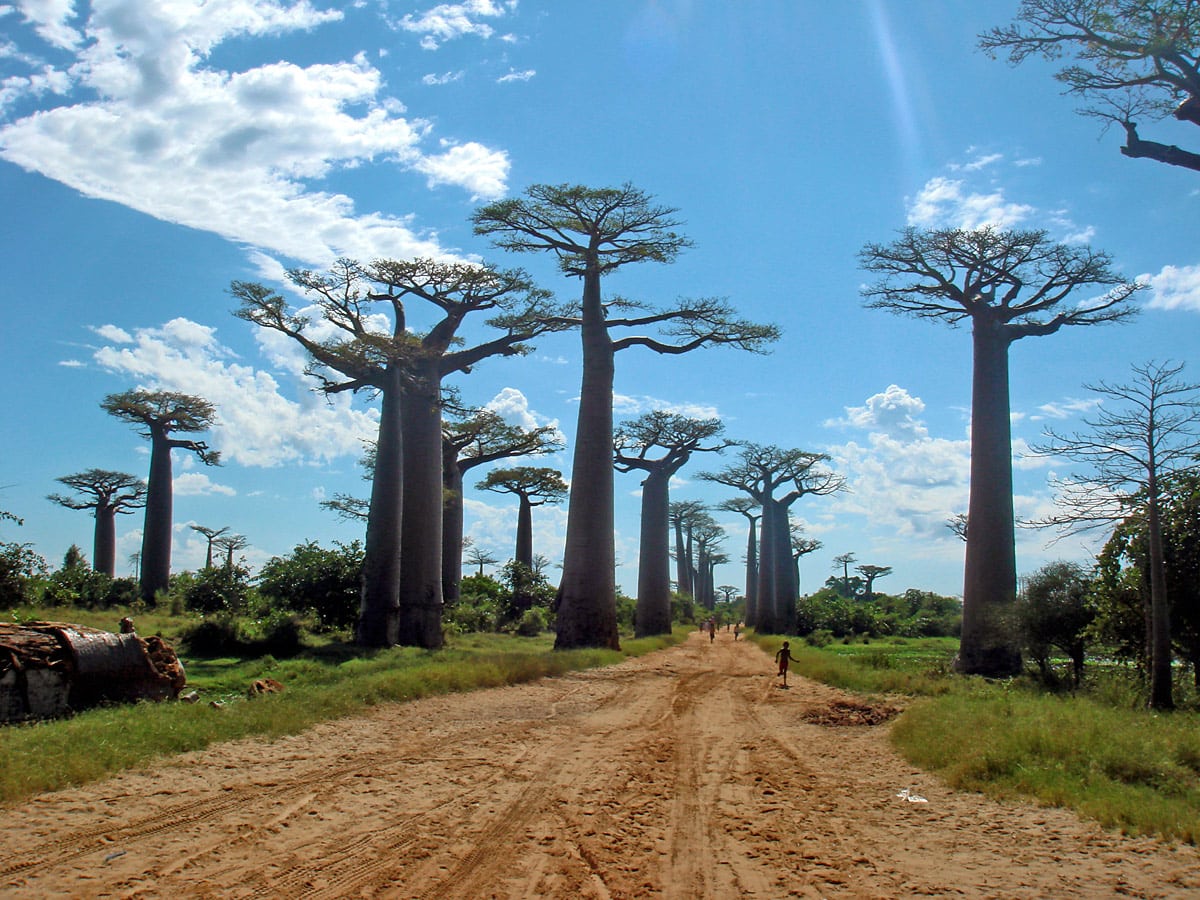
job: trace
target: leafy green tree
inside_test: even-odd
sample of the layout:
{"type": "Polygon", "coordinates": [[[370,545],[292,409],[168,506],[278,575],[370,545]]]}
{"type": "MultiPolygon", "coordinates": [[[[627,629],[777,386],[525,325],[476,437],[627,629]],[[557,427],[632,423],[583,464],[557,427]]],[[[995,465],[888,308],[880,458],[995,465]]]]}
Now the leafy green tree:
{"type": "Polygon", "coordinates": [[[991,29],[980,36],[980,46],[993,57],[1005,52],[1013,65],[1037,55],[1053,61],[1072,55],[1075,61],[1054,76],[1087,104],[1078,112],[1122,127],[1126,140],[1122,153],[1200,172],[1200,154],[1172,145],[1140,139],[1137,120],[1143,117],[1159,120],[1169,117],[1200,126],[1200,6],[1192,0],[1023,0],[1012,25],[991,29]]]}
{"type": "Polygon", "coordinates": [[[1184,364],[1152,363],[1133,367],[1135,379],[1127,384],[1100,382],[1087,388],[1115,405],[1102,405],[1093,417],[1083,419],[1087,431],[1062,434],[1048,428],[1046,441],[1033,448],[1040,455],[1067,458],[1089,471],[1056,480],[1060,512],[1035,524],[1058,526],[1065,534],[1118,523],[1133,511],[1143,512],[1146,522],[1150,596],[1150,707],[1157,709],[1172,709],[1172,640],[1162,521],[1164,480],[1195,469],[1200,453],[1200,385],[1179,380],[1184,364]]]}
{"type": "Polygon", "coordinates": [[[49,567],[45,560],[32,549],[32,544],[15,542],[0,542],[0,606],[9,607],[32,603],[37,600],[37,587],[49,572],[49,567]]]}
{"type": "Polygon", "coordinates": [[[217,613],[243,614],[250,604],[252,589],[248,570],[240,564],[208,568],[195,572],[184,572],[174,577],[171,588],[173,593],[182,596],[186,609],[209,615],[217,613]]]}
{"type": "Polygon", "coordinates": [[[192,434],[208,430],[216,419],[216,408],[203,398],[178,392],[133,390],[108,396],[100,403],[103,409],[118,419],[143,427],[142,436],[151,440],[151,459],[145,499],[145,518],[141,554],[140,592],[143,602],[153,603],[156,593],[169,589],[173,514],[172,450],[180,449],[192,452],[206,465],[219,465],[219,453],[211,450],[205,442],[175,437],[174,434],[192,434]]]}
{"type": "Polygon", "coordinates": [[[1095,325],[1121,321],[1137,312],[1129,300],[1143,285],[1130,282],[1111,269],[1109,255],[1086,248],[1051,242],[1043,231],[1007,231],[988,227],[974,230],[905,228],[893,244],[867,244],[860,253],[860,265],[880,279],[862,290],[868,307],[925,319],[942,320],[952,326],[971,321],[973,349],[970,492],[966,536],[963,636],[957,666],[962,673],[995,676],[1013,675],[1021,670],[1021,654],[1006,626],[1017,589],[1013,501],[1008,348],[1019,339],[1049,335],[1067,326],[1095,325]]]}
{"type": "Polygon", "coordinates": [[[332,548],[322,548],[315,540],[296,545],[288,556],[274,557],[262,566],[257,579],[258,592],[285,608],[300,613],[313,612],[324,627],[331,629],[345,629],[353,627],[357,618],[364,553],[361,542],[353,541],[348,544],[335,541],[332,548]]]}
{"type": "Polygon", "coordinates": [[[93,511],[95,520],[93,554],[93,563],[96,570],[112,578],[115,574],[116,534],[115,517],[145,506],[147,487],[144,481],[130,474],[93,468],[82,472],[60,477],[55,480],[77,491],[73,496],[50,494],[47,499],[69,509],[93,511]]]}
{"type": "Polygon", "coordinates": [[[717,343],[756,351],[777,338],[777,329],[736,319],[727,303],[717,299],[683,300],[676,307],[629,315],[643,307],[626,300],[603,300],[601,278],[626,265],[646,261],[670,263],[690,242],[675,231],[679,224],[675,209],[655,204],[650,196],[628,184],[615,190],[566,185],[532,185],[521,199],[505,199],[480,208],[473,217],[476,233],[491,236],[498,247],[517,252],[551,252],[566,275],[582,279],[582,296],[577,315],[559,321],[580,328],[583,355],[583,373],[571,479],[566,542],[556,625],[556,647],[619,647],[616,611],[613,471],[610,454],[613,443],[613,383],[616,352],[637,345],[661,354],[679,354],[717,343]],[[654,326],[661,336],[638,334],[614,340],[610,330],[620,328],[642,329],[654,326]]]}
{"type": "Polygon", "coordinates": [[[1050,661],[1053,647],[1068,655],[1072,663],[1072,685],[1077,688],[1083,677],[1089,627],[1097,614],[1090,596],[1091,580],[1079,565],[1063,561],[1047,563],[1026,579],[1017,604],[1018,617],[1029,653],[1038,666],[1044,681],[1052,686],[1056,680],[1050,661]]]}
{"type": "Polygon", "coordinates": [[[312,297],[326,323],[335,327],[336,337],[316,338],[308,318],[290,312],[284,299],[261,285],[234,281],[231,292],[243,303],[236,315],[293,339],[309,353],[325,393],[370,390],[381,396],[380,421],[367,522],[363,590],[357,641],[365,646],[388,646],[399,643],[434,648],[442,645],[442,380],[452,373],[469,371],[482,360],[499,355],[519,355],[528,351],[527,340],[556,327],[546,292],[536,289],[522,271],[429,260],[378,260],[367,266],[342,258],[327,275],[292,269],[288,278],[312,297]],[[458,335],[465,319],[474,312],[488,312],[499,336],[468,348],[458,335]],[[407,300],[427,301],[442,317],[423,334],[409,328],[407,300]],[[380,308],[391,311],[390,333],[379,330],[380,308]]]}
{"type": "Polygon", "coordinates": [[[671,633],[670,589],[670,562],[669,481],[697,452],[721,452],[730,442],[718,439],[725,426],[717,419],[698,419],[662,411],[654,411],[621,425],[614,433],[614,464],[618,472],[638,470],[646,473],[642,486],[636,628],[636,637],[671,633]]]}

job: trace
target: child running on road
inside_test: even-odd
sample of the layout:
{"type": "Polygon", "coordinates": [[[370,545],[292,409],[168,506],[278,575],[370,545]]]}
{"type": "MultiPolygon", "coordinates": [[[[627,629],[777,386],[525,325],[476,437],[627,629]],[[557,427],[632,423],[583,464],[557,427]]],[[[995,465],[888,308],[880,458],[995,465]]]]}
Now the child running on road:
{"type": "Polygon", "coordinates": [[[784,641],[780,650],[776,653],[775,658],[778,664],[778,675],[783,677],[783,687],[787,688],[787,675],[789,664],[794,658],[791,654],[789,642],[784,641]]]}

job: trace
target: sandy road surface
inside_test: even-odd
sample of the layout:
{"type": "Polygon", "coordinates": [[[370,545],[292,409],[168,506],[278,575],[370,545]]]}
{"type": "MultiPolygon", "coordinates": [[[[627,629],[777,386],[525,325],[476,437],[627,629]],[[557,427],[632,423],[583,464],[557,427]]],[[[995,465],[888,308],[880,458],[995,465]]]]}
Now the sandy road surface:
{"type": "Polygon", "coordinates": [[[886,725],[844,725],[844,694],[794,677],[790,690],[779,689],[764,652],[723,632],[714,644],[697,632],[684,645],[605,669],[525,685],[394,705],[271,743],[242,740],[178,758],[171,764],[0,810],[0,897],[213,897],[566,898],[999,897],[1200,897],[1200,857],[1195,850],[1112,836],[1063,812],[956,793],[899,760],[886,742],[886,725]],[[918,804],[897,796],[905,787],[928,801],[918,804]]]}

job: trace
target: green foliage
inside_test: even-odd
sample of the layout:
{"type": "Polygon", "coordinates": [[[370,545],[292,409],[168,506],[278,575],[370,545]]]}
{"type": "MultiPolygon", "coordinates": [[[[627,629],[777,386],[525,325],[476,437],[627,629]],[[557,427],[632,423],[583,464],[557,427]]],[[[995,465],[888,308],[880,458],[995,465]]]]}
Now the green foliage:
{"type": "Polygon", "coordinates": [[[961,603],[956,599],[913,589],[898,597],[876,593],[871,601],[846,598],[840,588],[842,579],[830,579],[830,585],[813,594],[798,599],[795,634],[808,637],[815,632],[827,632],[833,637],[842,638],[854,635],[865,635],[873,638],[891,635],[911,637],[933,637],[957,635],[961,629],[961,603]]]}
{"type": "Polygon", "coordinates": [[[491,576],[475,574],[463,578],[460,583],[460,595],[458,601],[444,610],[443,617],[444,624],[451,633],[486,632],[499,630],[508,604],[508,593],[503,585],[491,576]]]}
{"type": "Polygon", "coordinates": [[[675,592],[671,593],[671,612],[672,622],[677,624],[692,625],[696,624],[696,606],[693,598],[690,594],[675,592]]]}
{"type": "Polygon", "coordinates": [[[1055,648],[1066,654],[1072,662],[1071,678],[1073,686],[1078,687],[1082,678],[1087,640],[1087,629],[1095,618],[1096,610],[1090,595],[1090,580],[1081,568],[1074,564],[1060,561],[1047,564],[1026,579],[1016,605],[1017,620],[1026,650],[1038,666],[1043,682],[1050,686],[1056,686],[1059,680],[1050,660],[1055,648]]]}
{"type": "Polygon", "coordinates": [[[532,607],[524,612],[516,626],[516,633],[523,636],[537,636],[551,628],[551,619],[549,611],[543,607],[532,607]]]}
{"type": "Polygon", "coordinates": [[[33,544],[12,542],[0,542],[0,605],[8,607],[34,603],[41,599],[41,580],[49,571],[46,561],[31,549],[33,544]]]}
{"type": "Polygon", "coordinates": [[[243,623],[229,612],[224,612],[208,616],[200,621],[183,629],[180,634],[180,641],[184,650],[190,654],[206,657],[217,657],[239,655],[246,649],[247,642],[243,623]]]}
{"type": "Polygon", "coordinates": [[[335,542],[332,549],[321,548],[316,542],[310,541],[296,546],[289,556],[272,558],[262,568],[257,579],[258,591],[275,606],[298,613],[313,613],[321,626],[328,629],[347,629],[353,627],[359,610],[364,550],[359,540],[346,544],[335,542]]]}
{"type": "Polygon", "coordinates": [[[505,616],[510,620],[520,620],[526,611],[538,607],[548,609],[553,605],[556,595],[556,587],[550,583],[544,574],[514,560],[510,560],[502,569],[501,577],[508,589],[505,601],[505,616]]]}
{"type": "Polygon", "coordinates": [[[182,595],[187,610],[208,614],[222,612],[233,614],[246,612],[251,595],[248,570],[236,564],[232,566],[219,566],[194,572],[179,573],[172,580],[171,593],[182,595]]]}
{"type": "Polygon", "coordinates": [[[616,591],[616,609],[618,629],[626,631],[633,631],[635,627],[637,599],[626,596],[618,587],[616,591]]]}

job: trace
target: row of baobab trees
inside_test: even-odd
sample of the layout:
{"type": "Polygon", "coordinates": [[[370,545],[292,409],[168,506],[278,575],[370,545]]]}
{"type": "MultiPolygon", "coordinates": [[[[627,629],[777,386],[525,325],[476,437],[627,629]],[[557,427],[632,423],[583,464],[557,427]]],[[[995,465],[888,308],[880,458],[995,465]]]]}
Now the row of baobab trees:
{"type": "MultiPolygon", "coordinates": [[[[444,490],[454,480],[444,441],[446,378],[467,373],[489,358],[527,353],[533,340],[547,333],[576,329],[582,341],[582,381],[572,460],[562,574],[557,595],[557,647],[618,646],[615,600],[614,465],[644,470],[642,536],[655,564],[639,572],[639,605],[645,585],[647,627],[657,628],[669,584],[669,503],[666,486],[672,472],[704,441],[717,437],[712,423],[700,423],[693,435],[662,436],[680,425],[664,415],[616,434],[613,419],[613,380],[618,352],[639,347],[667,357],[718,345],[760,353],[780,336],[775,326],[740,319],[724,298],[683,298],[659,308],[602,293],[604,277],[634,263],[669,263],[691,243],[678,232],[677,211],[628,184],[618,188],[534,184],[522,196],[485,205],[473,215],[474,229],[504,251],[552,253],[564,275],[582,282],[579,301],[559,304],[521,269],[428,260],[339,261],[326,273],[292,269],[289,279],[321,313],[321,330],[265,285],[235,280],[236,316],[295,340],[311,356],[311,370],[325,393],[365,392],[379,398],[380,416],[366,510],[365,566],[356,640],[366,646],[441,646],[444,588],[461,569],[461,526],[444,527],[444,490]],[[466,318],[487,315],[488,338],[468,345],[460,333],[466,318]],[[408,303],[429,304],[437,321],[420,332],[410,325],[408,303]],[[457,545],[456,567],[447,564],[445,541],[457,545]],[[382,311],[391,314],[389,333],[374,325],[382,311]]],[[[869,307],[950,323],[971,322],[974,353],[970,481],[960,667],[970,673],[1011,674],[1020,668],[1019,652],[999,624],[1016,593],[1007,349],[1017,340],[1053,334],[1064,327],[1119,322],[1136,312],[1129,300],[1140,287],[1112,270],[1106,253],[1052,242],[1044,232],[985,229],[906,229],[890,244],[867,244],[859,254],[863,269],[879,277],[863,291],[869,307]]],[[[820,453],[746,443],[736,464],[704,476],[739,491],[758,507],[761,528],[751,623],[767,632],[783,632],[793,620],[797,590],[787,509],[801,496],[830,493],[843,487],[820,453]]],[[[218,460],[202,443],[171,436],[209,426],[212,407],[177,403],[179,395],[132,392],[105,400],[110,413],[143,425],[153,443],[150,488],[170,472],[170,450],[184,448],[211,464],[218,460]]],[[[161,554],[148,543],[142,551],[143,589],[164,587],[161,554]]]]}

